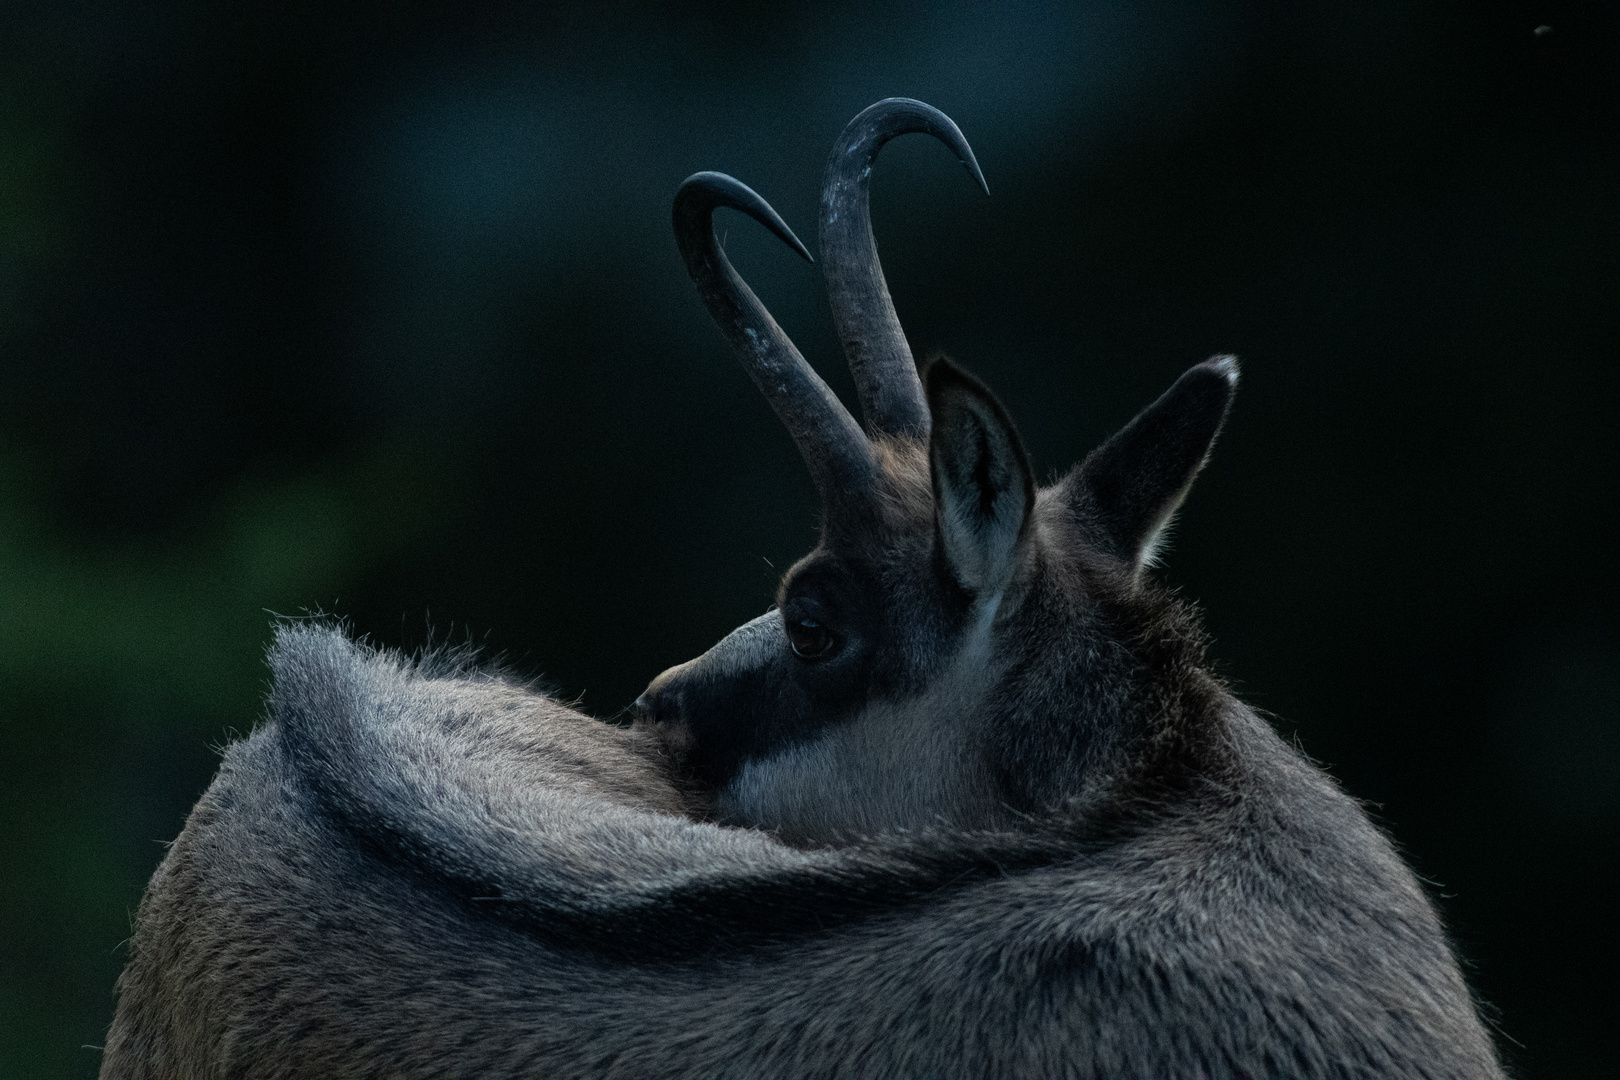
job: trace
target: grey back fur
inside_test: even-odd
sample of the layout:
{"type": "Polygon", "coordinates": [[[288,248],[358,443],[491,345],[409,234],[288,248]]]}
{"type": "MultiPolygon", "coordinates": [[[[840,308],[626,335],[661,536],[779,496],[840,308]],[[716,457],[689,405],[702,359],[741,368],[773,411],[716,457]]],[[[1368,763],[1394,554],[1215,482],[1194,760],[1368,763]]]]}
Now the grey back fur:
{"type": "Polygon", "coordinates": [[[220,772],[152,881],[141,909],[102,1070],[103,1077],[524,1076],[1490,1077],[1501,1074],[1430,904],[1390,846],[1350,800],[1241,704],[1223,696],[1212,741],[1223,749],[1204,775],[1168,779],[1171,790],[1103,793],[1014,831],[901,834],[832,849],[799,850],[760,832],[697,822],[655,739],[586,719],[545,697],[472,670],[437,670],[353,643],[331,626],[287,625],[278,633],[269,721],[228,750],[220,772]]]}

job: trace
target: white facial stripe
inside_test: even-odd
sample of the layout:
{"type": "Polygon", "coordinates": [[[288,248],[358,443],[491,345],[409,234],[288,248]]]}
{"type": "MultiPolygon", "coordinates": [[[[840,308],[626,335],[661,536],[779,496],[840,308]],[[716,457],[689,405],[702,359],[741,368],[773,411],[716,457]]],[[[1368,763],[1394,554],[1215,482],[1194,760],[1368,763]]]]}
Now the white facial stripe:
{"type": "MultiPolygon", "coordinates": [[[[719,795],[716,807],[724,821],[777,830],[788,840],[822,842],[901,830],[923,830],[946,825],[956,828],[995,828],[1008,820],[982,755],[981,701],[989,679],[983,646],[970,641],[955,663],[922,697],[902,702],[874,702],[853,719],[836,724],[812,741],[789,746],[768,758],[750,760],[719,795]]],[[[988,642],[988,617],[982,637],[988,642]]],[[[985,606],[993,617],[994,603],[985,606]]]]}

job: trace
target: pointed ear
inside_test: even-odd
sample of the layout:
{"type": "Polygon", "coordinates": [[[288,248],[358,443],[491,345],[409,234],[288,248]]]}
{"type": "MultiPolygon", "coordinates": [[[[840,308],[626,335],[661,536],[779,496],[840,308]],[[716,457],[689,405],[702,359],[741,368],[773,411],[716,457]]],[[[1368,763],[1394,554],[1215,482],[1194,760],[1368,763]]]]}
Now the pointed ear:
{"type": "Polygon", "coordinates": [[[1083,461],[1065,481],[1076,509],[1098,526],[1100,543],[1109,551],[1138,570],[1151,562],[1170,522],[1206,458],[1228,412],[1238,378],[1237,358],[1219,355],[1186,371],[1168,391],[1083,461]]]}
{"type": "Polygon", "coordinates": [[[982,383],[944,359],[934,361],[925,373],[926,392],[932,420],[929,450],[937,529],[946,561],[960,584],[975,595],[998,589],[1006,583],[1016,565],[1016,555],[1034,503],[1034,482],[1024,449],[1005,410],[982,383]]]}

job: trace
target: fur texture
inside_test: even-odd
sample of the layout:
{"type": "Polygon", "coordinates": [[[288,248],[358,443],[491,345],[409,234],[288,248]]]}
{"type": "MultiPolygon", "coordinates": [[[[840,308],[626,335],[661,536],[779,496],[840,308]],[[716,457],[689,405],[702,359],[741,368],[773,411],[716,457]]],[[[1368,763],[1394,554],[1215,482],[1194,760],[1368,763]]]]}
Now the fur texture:
{"type": "Polygon", "coordinates": [[[1161,732],[1135,745],[1120,773],[1065,809],[1008,831],[899,834],[834,849],[801,850],[756,831],[695,822],[655,739],[587,720],[546,698],[475,671],[434,672],[350,642],[334,627],[287,625],[277,637],[269,721],[228,750],[220,772],[155,876],[143,904],[102,1069],[103,1077],[586,1076],[1490,1077],[1500,1072],[1429,903],[1389,845],[1347,797],[1210,680],[1194,680],[1206,729],[1190,747],[1161,732]]]}

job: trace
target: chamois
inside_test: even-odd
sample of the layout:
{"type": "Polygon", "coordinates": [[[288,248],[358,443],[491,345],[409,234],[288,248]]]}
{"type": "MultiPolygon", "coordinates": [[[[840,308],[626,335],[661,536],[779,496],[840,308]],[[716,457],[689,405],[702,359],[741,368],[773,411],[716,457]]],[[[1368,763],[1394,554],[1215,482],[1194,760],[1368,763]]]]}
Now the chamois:
{"type": "Polygon", "coordinates": [[[890,98],[859,114],[834,146],[820,211],[823,269],[867,423],[864,431],[802,359],[719,249],[710,218],[718,206],[739,208],[809,255],[764,199],[730,177],[702,172],[682,184],[673,206],[677,240],[704,303],[801,448],[824,507],[819,546],[784,576],[776,608],[651,683],[632,729],[610,727],[450,655],[412,661],[352,641],[334,625],[284,624],[269,657],[274,677],[266,723],[232,747],[142,901],[102,1076],[971,1076],[1243,1078],[1501,1077],[1501,1069],[1431,903],[1388,841],[1328,776],[1282,740],[1210,672],[1194,613],[1151,581],[1153,551],[1225,419],[1239,369],[1227,356],[1200,364],[1054,486],[1038,490],[1008,414],[978,381],[944,359],[917,373],[884,286],[867,215],[868,174],[883,143],[909,131],[940,137],[983,184],[970,148],[950,119],[920,102],[890,98]]]}

